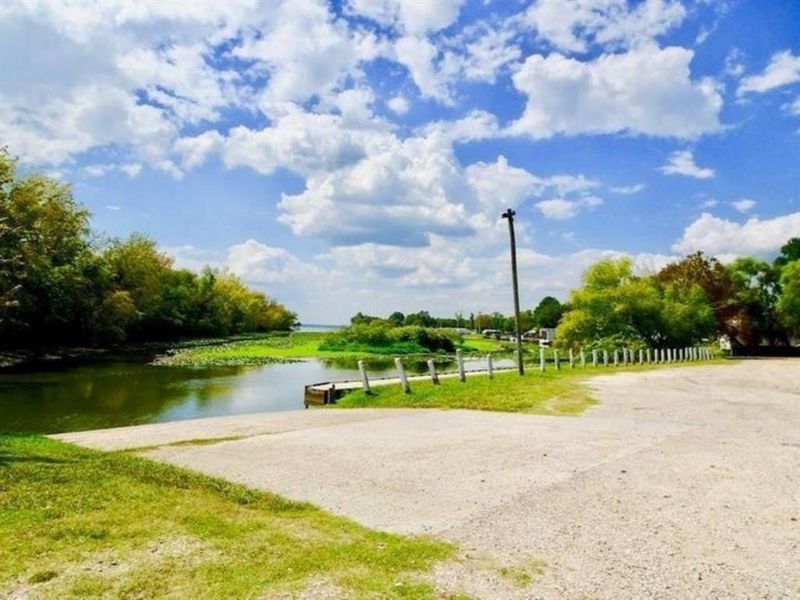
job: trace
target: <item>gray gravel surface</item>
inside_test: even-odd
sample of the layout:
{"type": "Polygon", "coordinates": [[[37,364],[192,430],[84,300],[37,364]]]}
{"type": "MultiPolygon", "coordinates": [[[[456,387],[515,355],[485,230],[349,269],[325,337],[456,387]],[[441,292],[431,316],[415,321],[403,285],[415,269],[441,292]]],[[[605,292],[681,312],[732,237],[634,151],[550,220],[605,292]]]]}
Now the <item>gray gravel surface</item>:
{"type": "Polygon", "coordinates": [[[200,446],[165,446],[145,452],[146,456],[311,502],[375,528],[403,533],[430,534],[456,542],[461,549],[459,560],[438,567],[432,578],[442,592],[463,592],[483,598],[800,598],[800,499],[800,360],[751,360],[728,366],[706,366],[598,376],[588,381],[600,403],[577,419],[468,411],[324,410],[185,422],[55,436],[101,450],[166,444],[188,439],[245,435],[243,439],[200,446]],[[531,575],[515,579],[509,572],[531,575]]]}

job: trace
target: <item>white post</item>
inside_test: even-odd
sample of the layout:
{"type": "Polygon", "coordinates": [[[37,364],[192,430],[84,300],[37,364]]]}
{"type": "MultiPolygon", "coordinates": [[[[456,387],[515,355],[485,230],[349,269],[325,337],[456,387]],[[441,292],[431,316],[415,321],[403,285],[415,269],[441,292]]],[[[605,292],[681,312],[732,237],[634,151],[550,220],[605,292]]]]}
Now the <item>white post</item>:
{"type": "Polygon", "coordinates": [[[615,349],[613,355],[613,363],[615,367],[618,366],[619,362],[618,357],[618,351],[619,350],[615,349]]]}
{"type": "Polygon", "coordinates": [[[651,358],[652,354],[651,353],[651,349],[648,347],[646,350],[646,363],[649,364],[651,363],[651,358]]]}
{"type": "Polygon", "coordinates": [[[360,360],[358,362],[358,366],[360,373],[362,381],[362,388],[364,392],[368,394],[371,392],[367,372],[364,363],[364,361],[360,360]]]}
{"type": "Polygon", "coordinates": [[[629,360],[629,352],[627,348],[623,348],[622,353],[622,364],[625,365],[629,363],[627,362],[632,362],[632,359],[629,360]]]}
{"type": "Polygon", "coordinates": [[[559,355],[558,350],[554,350],[554,365],[556,370],[560,370],[559,355]]]}
{"type": "Polygon", "coordinates": [[[570,368],[574,368],[575,367],[574,360],[574,355],[573,350],[571,347],[569,350],[569,360],[570,368]]]}
{"type": "Polygon", "coordinates": [[[487,354],[487,368],[488,376],[491,380],[493,377],[493,361],[492,356],[491,354],[487,354]]]}
{"type": "Polygon", "coordinates": [[[404,392],[405,393],[410,393],[411,391],[401,358],[397,357],[395,359],[395,363],[404,392]]]}
{"type": "Polygon", "coordinates": [[[639,349],[638,354],[638,362],[640,365],[644,364],[644,351],[641,349],[639,349]]]}
{"type": "Polygon", "coordinates": [[[465,382],[466,378],[461,350],[456,350],[456,357],[458,368],[459,378],[461,382],[465,382]]]}
{"type": "Polygon", "coordinates": [[[593,367],[597,367],[598,357],[598,355],[597,350],[592,350],[592,357],[593,367]]]}
{"type": "Polygon", "coordinates": [[[582,347],[580,350],[580,357],[581,367],[585,367],[585,353],[582,347]]]}
{"type": "Polygon", "coordinates": [[[545,371],[545,359],[546,361],[545,353],[545,349],[542,347],[540,347],[540,371],[545,371]]]}
{"type": "Polygon", "coordinates": [[[607,350],[603,350],[603,363],[605,367],[608,367],[608,352],[607,350]]]}
{"type": "Polygon", "coordinates": [[[439,380],[438,375],[434,361],[430,358],[427,362],[431,378],[432,384],[435,385],[439,385],[439,380]]]}

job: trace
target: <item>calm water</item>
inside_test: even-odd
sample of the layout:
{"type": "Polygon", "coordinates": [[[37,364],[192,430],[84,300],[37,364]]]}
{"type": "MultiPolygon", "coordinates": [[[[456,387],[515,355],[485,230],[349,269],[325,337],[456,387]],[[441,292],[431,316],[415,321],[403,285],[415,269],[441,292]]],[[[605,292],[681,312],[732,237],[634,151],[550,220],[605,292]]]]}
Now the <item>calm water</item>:
{"type": "MultiPolygon", "coordinates": [[[[357,366],[351,361],[308,360],[301,362],[250,367],[187,368],[147,365],[148,356],[135,358],[99,360],[45,370],[19,373],[0,373],[0,430],[12,431],[61,432],[267,411],[277,411],[303,408],[303,385],[330,380],[358,379],[357,366]]],[[[391,361],[367,363],[371,376],[394,375],[391,361]]],[[[407,363],[409,371],[426,372],[425,363],[407,363]]],[[[467,368],[481,368],[483,362],[475,362],[467,368]]]]}

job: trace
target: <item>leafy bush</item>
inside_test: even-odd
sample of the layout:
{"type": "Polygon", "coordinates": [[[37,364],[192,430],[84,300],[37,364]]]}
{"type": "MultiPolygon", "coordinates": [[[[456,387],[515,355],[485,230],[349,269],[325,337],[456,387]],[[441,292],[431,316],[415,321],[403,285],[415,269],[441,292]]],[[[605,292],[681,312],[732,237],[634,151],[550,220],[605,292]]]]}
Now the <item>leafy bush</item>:
{"type": "Polygon", "coordinates": [[[319,349],[325,351],[339,351],[391,353],[404,354],[438,352],[453,352],[462,338],[454,332],[417,326],[396,327],[389,321],[376,319],[368,322],[362,322],[329,334],[319,349]]]}
{"type": "Polygon", "coordinates": [[[638,335],[634,330],[630,332],[622,333],[590,340],[581,346],[585,352],[590,352],[596,349],[598,352],[607,351],[612,354],[614,350],[628,349],[635,351],[647,349],[649,345],[645,339],[638,335]]]}

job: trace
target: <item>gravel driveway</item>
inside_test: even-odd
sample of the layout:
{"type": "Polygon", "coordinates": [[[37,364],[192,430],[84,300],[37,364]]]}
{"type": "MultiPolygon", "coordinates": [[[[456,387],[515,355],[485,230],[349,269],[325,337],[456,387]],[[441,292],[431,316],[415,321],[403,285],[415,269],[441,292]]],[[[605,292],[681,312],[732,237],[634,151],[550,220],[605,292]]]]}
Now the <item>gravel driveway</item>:
{"type": "Polygon", "coordinates": [[[430,534],[456,542],[462,550],[459,561],[443,565],[432,575],[441,591],[466,593],[482,598],[783,598],[800,597],[800,510],[800,360],[750,360],[727,366],[703,366],[598,376],[587,381],[601,403],[577,418],[462,411],[414,410],[323,410],[243,416],[58,435],[62,439],[101,449],[167,444],[187,439],[245,436],[209,445],[164,446],[144,452],[146,456],[311,502],[372,527],[396,532],[430,534]]]}

